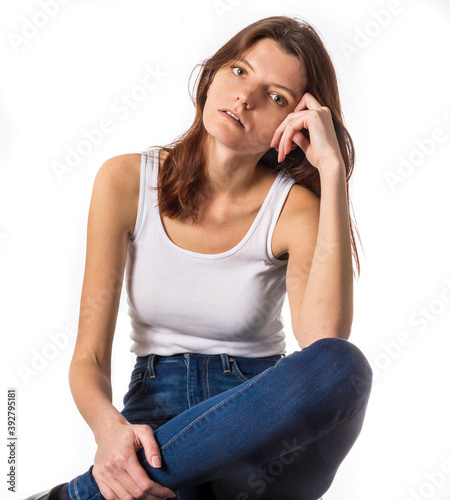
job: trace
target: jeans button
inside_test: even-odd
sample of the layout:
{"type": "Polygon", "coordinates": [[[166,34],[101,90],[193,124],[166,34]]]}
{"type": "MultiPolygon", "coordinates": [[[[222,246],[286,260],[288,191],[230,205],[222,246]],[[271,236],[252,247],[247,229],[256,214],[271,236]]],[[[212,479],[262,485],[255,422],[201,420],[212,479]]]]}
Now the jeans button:
{"type": "Polygon", "coordinates": [[[229,357],[229,361],[232,362],[234,361],[234,358],[233,357],[229,357]]]}

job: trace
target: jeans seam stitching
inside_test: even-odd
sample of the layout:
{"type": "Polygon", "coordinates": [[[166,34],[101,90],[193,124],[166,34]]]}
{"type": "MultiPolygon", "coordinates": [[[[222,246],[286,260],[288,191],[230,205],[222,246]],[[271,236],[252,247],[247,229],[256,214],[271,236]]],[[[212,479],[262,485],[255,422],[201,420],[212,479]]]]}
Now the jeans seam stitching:
{"type": "Polygon", "coordinates": [[[130,399],[127,403],[126,406],[127,406],[132,402],[136,401],[138,399],[146,392],[148,384],[148,379],[145,373],[142,379],[142,385],[138,390],[130,399]]]}
{"type": "Polygon", "coordinates": [[[236,393],[220,403],[216,405],[203,414],[198,417],[180,432],[174,437],[170,441],[160,448],[161,451],[173,442],[184,433],[191,427],[200,420],[219,407],[228,401],[232,399],[259,380],[267,373],[271,370],[270,369],[266,370],[257,378],[255,380],[249,379],[253,381],[236,393]]]}
{"type": "Polygon", "coordinates": [[[77,481],[76,477],[74,483],[74,488],[77,499],[80,500],[80,498],[78,494],[77,481]]]}
{"type": "MultiPolygon", "coordinates": [[[[78,478],[75,478],[73,488],[76,496],[78,500],[82,500],[80,496],[79,495],[79,491],[77,486],[77,482],[78,478]]],[[[97,497],[98,499],[101,494],[101,492],[97,493],[96,493],[94,497],[90,497],[90,499],[88,500],[95,500],[97,497]]],[[[70,488],[69,490],[69,497],[70,495],[70,488]]]]}
{"type": "Polygon", "coordinates": [[[232,363],[233,368],[234,368],[233,372],[238,379],[244,382],[248,381],[251,377],[249,378],[245,377],[243,373],[241,371],[237,363],[237,361],[235,358],[232,363]]]}
{"type": "Polygon", "coordinates": [[[186,366],[187,364],[187,397],[188,407],[191,408],[190,393],[190,360],[188,356],[186,366]]]}
{"type": "Polygon", "coordinates": [[[206,375],[205,372],[205,366],[203,366],[203,369],[204,381],[206,381],[205,388],[204,387],[205,395],[205,399],[209,399],[210,395],[209,381],[208,370],[209,357],[205,359],[204,364],[205,365],[206,363],[206,375]]]}

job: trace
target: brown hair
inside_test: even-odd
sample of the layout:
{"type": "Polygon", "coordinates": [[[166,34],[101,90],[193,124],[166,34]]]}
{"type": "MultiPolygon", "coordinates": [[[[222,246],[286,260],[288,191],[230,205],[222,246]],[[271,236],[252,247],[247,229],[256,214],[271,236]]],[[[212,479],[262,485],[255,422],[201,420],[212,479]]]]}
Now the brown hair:
{"type": "MultiPolygon", "coordinates": [[[[158,195],[160,212],[168,217],[183,220],[190,218],[195,222],[202,196],[204,195],[204,168],[205,162],[203,146],[206,135],[202,117],[208,89],[216,72],[225,65],[237,60],[256,42],[264,37],[276,41],[285,53],[297,56],[301,62],[305,71],[304,92],[309,92],[323,105],[330,109],[340,149],[346,167],[346,187],[349,212],[350,214],[349,180],[353,172],[355,152],[352,139],[344,125],[335,71],[331,60],[319,36],[313,27],[305,21],[285,16],[274,16],[257,21],[243,29],[233,37],[211,57],[200,64],[200,70],[195,82],[196,96],[191,98],[196,109],[195,119],[191,127],[169,145],[164,146],[160,149],[168,153],[163,165],[158,174],[158,195]]],[[[305,186],[320,197],[321,193],[319,172],[307,159],[302,149],[298,147],[289,153],[283,162],[277,163],[277,153],[272,147],[259,161],[273,172],[283,171],[301,185],[305,186]]],[[[353,256],[356,262],[358,277],[360,273],[360,265],[353,228],[354,223],[351,217],[349,221],[353,256]]],[[[309,132],[303,128],[302,133],[309,139],[309,132]]],[[[355,229],[359,239],[359,234],[355,224],[355,229]]]]}

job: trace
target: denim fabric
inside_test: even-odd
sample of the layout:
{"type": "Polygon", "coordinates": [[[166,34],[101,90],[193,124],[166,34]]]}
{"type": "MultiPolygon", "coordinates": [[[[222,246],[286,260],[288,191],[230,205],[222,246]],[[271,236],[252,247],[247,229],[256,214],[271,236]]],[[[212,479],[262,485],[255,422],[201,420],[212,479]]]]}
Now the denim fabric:
{"type": "MultiPolygon", "coordinates": [[[[123,414],[131,423],[151,425],[161,452],[162,467],[156,469],[148,465],[143,449],[138,452],[139,459],[151,479],[175,491],[179,500],[251,500],[255,499],[316,500],[328,490],[340,465],[360,434],[372,386],[372,370],[363,353],[351,341],[335,338],[324,338],[288,355],[278,355],[261,358],[234,357],[225,353],[214,355],[182,353],[171,356],[151,355],[137,359],[124,400],[123,414]]],[[[68,483],[71,500],[103,500],[90,467],[87,472],[68,483]]]]}

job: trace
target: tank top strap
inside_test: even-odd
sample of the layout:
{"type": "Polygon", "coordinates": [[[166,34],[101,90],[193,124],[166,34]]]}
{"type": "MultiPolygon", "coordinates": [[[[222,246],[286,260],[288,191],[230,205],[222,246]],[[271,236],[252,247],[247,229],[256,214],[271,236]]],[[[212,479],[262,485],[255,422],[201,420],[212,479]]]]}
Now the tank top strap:
{"type": "Polygon", "coordinates": [[[295,184],[295,180],[283,172],[279,172],[274,182],[270,195],[270,199],[266,200],[264,210],[250,240],[251,244],[248,249],[272,264],[279,265],[287,265],[287,259],[276,259],[272,252],[272,239],[275,227],[280,215],[288,194],[293,184],[295,184]]]}
{"type": "MultiPolygon", "coordinates": [[[[288,194],[295,180],[283,172],[279,172],[275,179],[249,231],[241,243],[245,243],[242,245],[238,245],[239,253],[243,253],[253,257],[251,259],[262,259],[276,265],[287,265],[287,259],[276,259],[272,252],[272,239],[275,227],[280,215],[288,194]]],[[[153,149],[145,154],[145,159],[142,163],[141,175],[144,175],[146,179],[147,191],[146,196],[150,198],[152,208],[156,210],[157,204],[157,183],[159,160],[159,150],[153,149]]]]}

